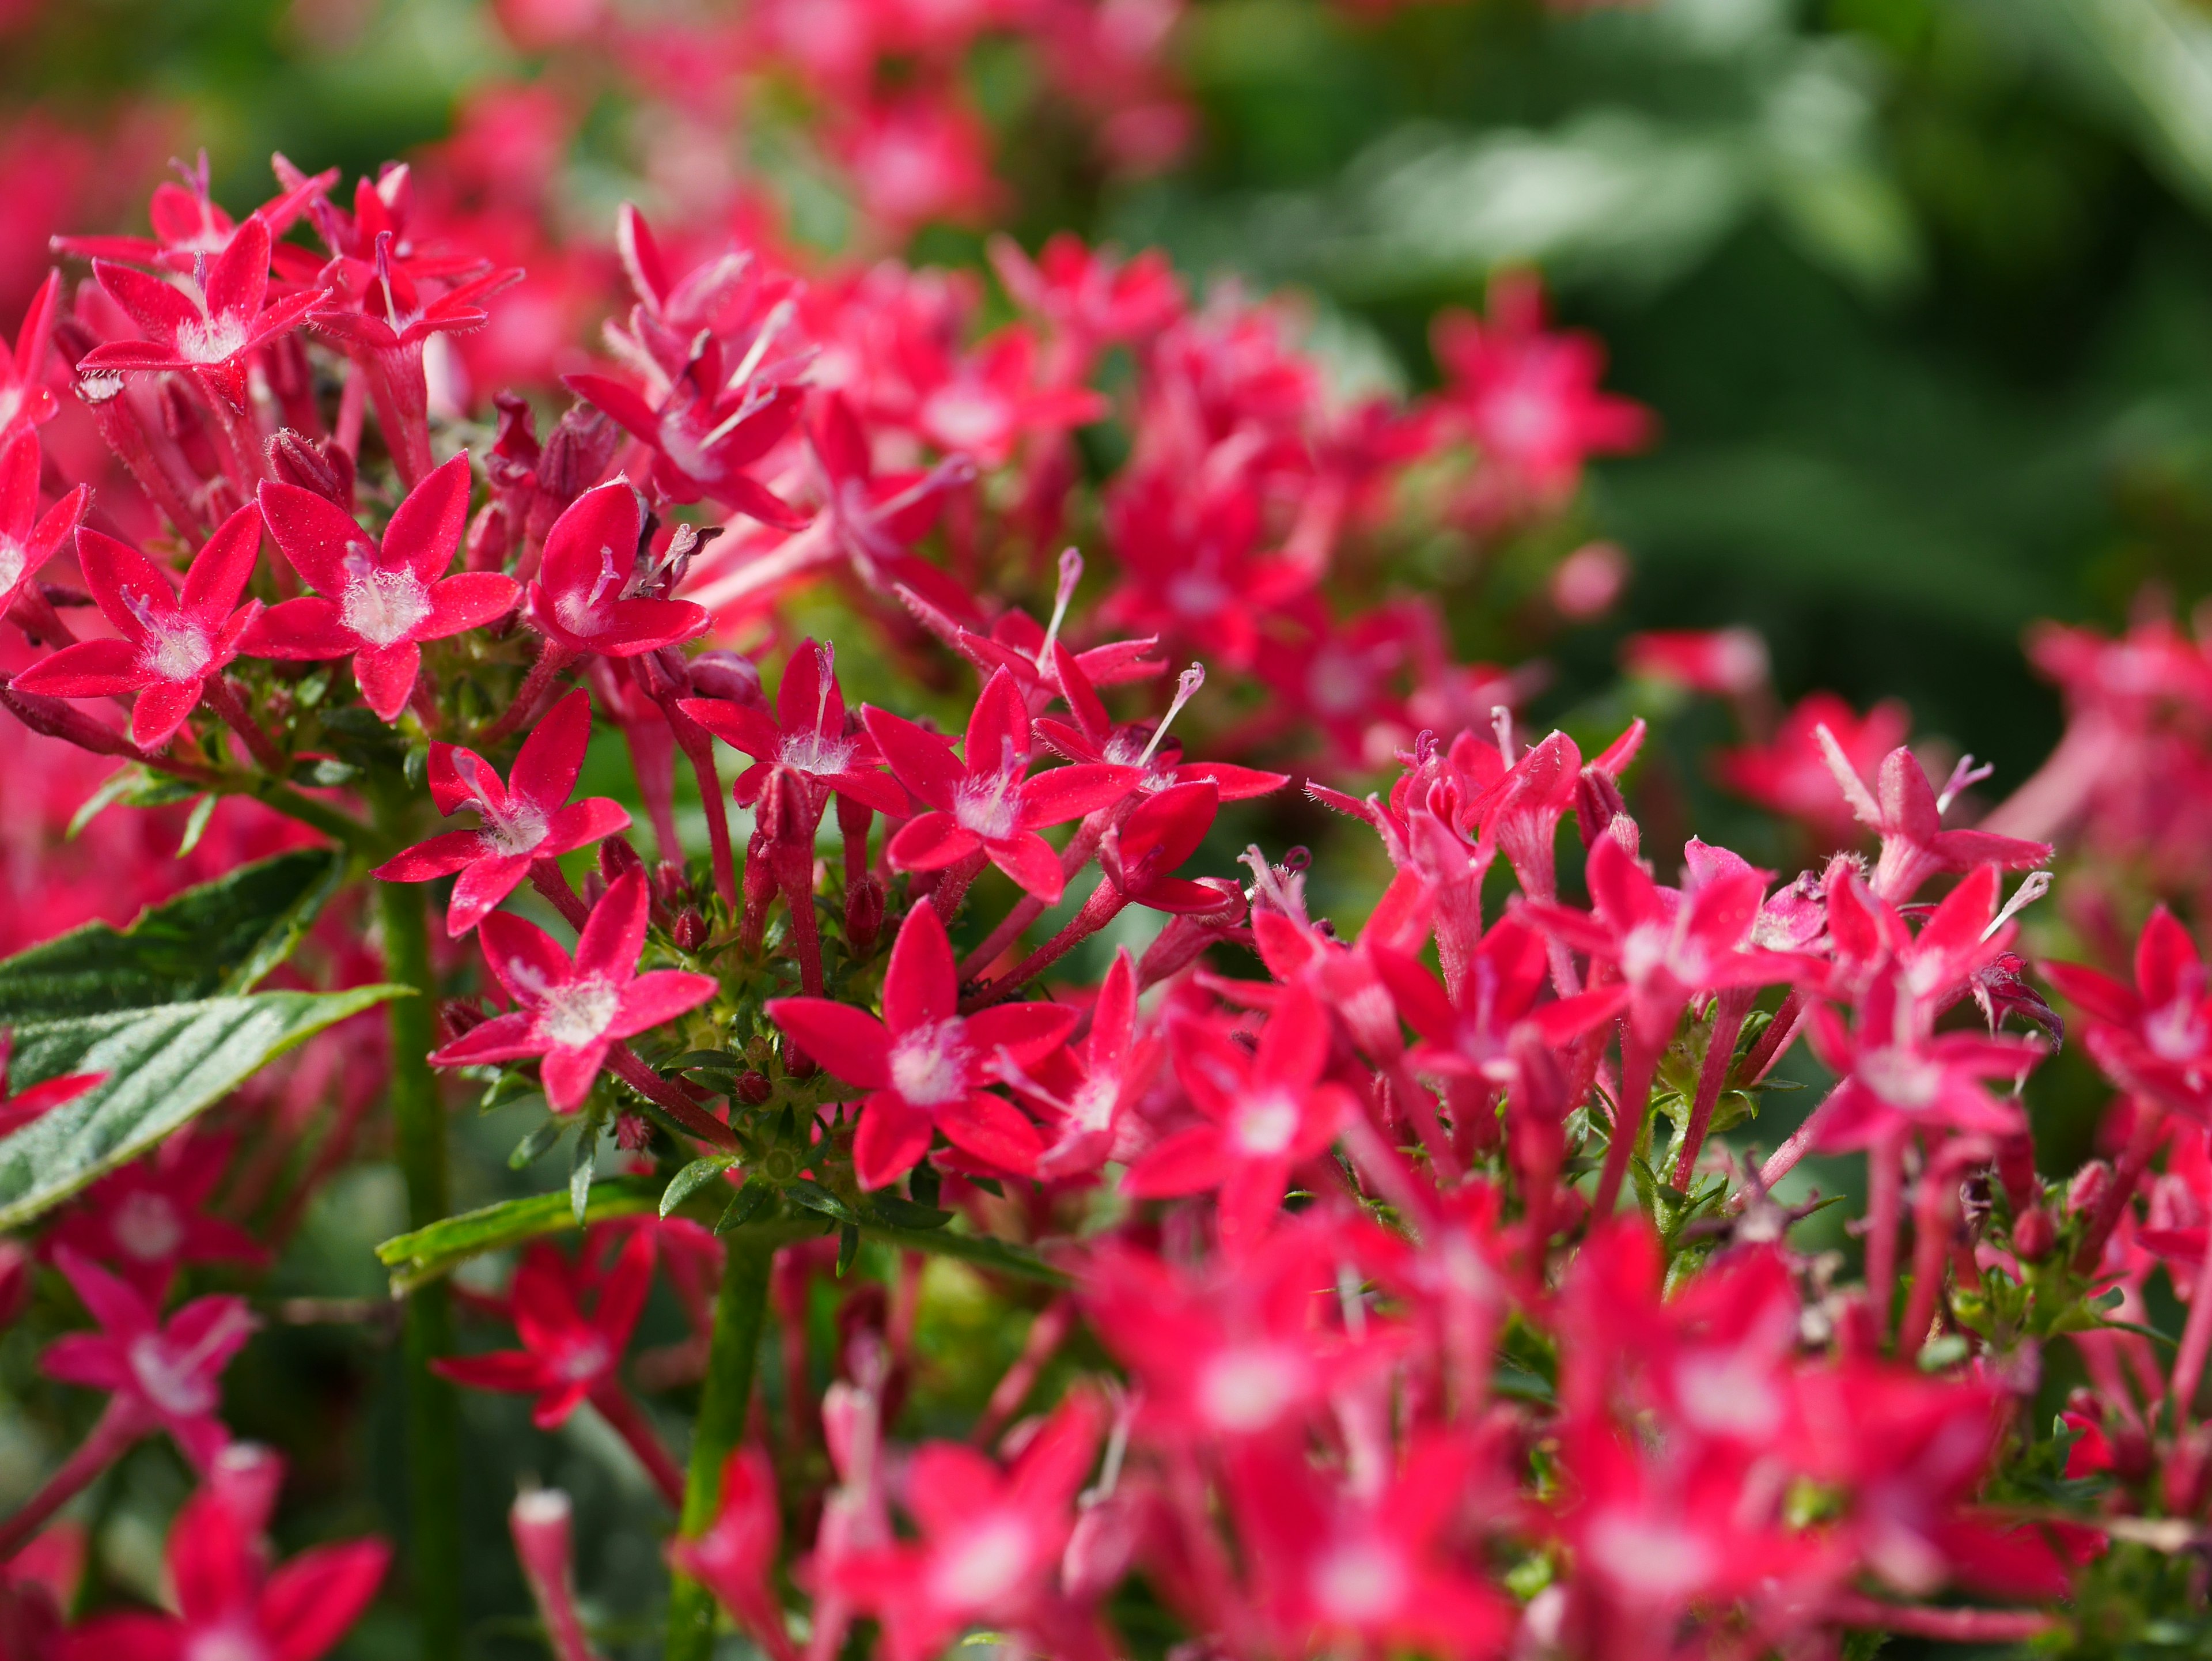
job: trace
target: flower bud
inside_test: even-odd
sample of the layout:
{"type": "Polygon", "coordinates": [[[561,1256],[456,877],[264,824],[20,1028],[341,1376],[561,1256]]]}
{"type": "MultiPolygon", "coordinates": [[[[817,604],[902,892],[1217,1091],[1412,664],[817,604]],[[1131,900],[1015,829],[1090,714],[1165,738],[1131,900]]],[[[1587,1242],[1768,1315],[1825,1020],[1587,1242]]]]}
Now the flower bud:
{"type": "Polygon", "coordinates": [[[349,456],[334,446],[318,445],[294,429],[288,428],[280,430],[268,441],[267,454],[270,472],[278,480],[313,492],[350,513],[355,481],[349,456]]]}
{"type": "Polygon", "coordinates": [[[2041,1206],[2034,1206],[2020,1214],[2014,1223],[2011,1243],[2019,1257],[2030,1261],[2038,1261],[2048,1256],[2057,1244],[2057,1228],[2050,1213],[2041,1206]]]}
{"type": "Polygon", "coordinates": [[[703,916],[696,906],[686,906],[677,914],[672,931],[673,940],[679,949],[688,952],[696,952],[705,943],[708,935],[708,927],[703,916]]]}
{"type": "Polygon", "coordinates": [[[230,1444],[217,1456],[208,1475],[208,1485],[246,1534],[257,1536],[264,1532],[274,1511],[284,1475],[284,1459],[273,1450],[254,1442],[240,1441],[230,1444]]]}
{"type": "Polygon", "coordinates": [[[520,1563],[538,1597],[564,1601],[571,1558],[572,1509],[568,1496],[560,1489],[544,1488],[526,1491],[518,1495],[510,1511],[510,1525],[520,1563]]]}
{"type": "Polygon", "coordinates": [[[650,1123],[641,1115],[622,1111],[616,1116],[614,1128],[617,1147],[626,1152],[635,1152],[647,1147],[651,1141],[652,1129],[650,1123]]]}
{"type": "Polygon", "coordinates": [[[503,568],[512,545],[512,532],[504,508],[495,501],[480,510],[469,527],[465,543],[465,566],[471,572],[499,571],[503,568]]]}
{"type": "Polygon", "coordinates": [[[870,952],[878,940],[885,916],[886,901],[882,885],[872,876],[865,876],[847,890],[845,910],[845,932],[848,946],[854,956],[861,958],[870,952]]]}
{"type": "Polygon", "coordinates": [[[734,651],[714,649],[699,654],[688,663],[692,691],[697,696],[716,698],[764,709],[766,703],[757,667],[750,659],[734,651]]]}
{"type": "Polygon", "coordinates": [[[473,997],[456,997],[442,1001],[439,1007],[438,1018],[444,1043],[451,1043],[482,1025],[489,1018],[478,1000],[473,997]]]}
{"type": "Polygon", "coordinates": [[[606,892],[610,885],[599,868],[595,867],[586,872],[580,888],[580,896],[587,908],[595,908],[606,892]]]}
{"type": "Polygon", "coordinates": [[[669,907],[678,907],[689,902],[691,891],[688,877],[683,867],[674,861],[664,859],[657,862],[652,872],[650,885],[653,897],[658,903],[669,907]]]}
{"type": "Polygon", "coordinates": [[[818,1070],[817,1064],[793,1041],[787,1037],[783,1047],[784,1067],[787,1075],[795,1080],[811,1079],[818,1070]]]}
{"type": "Polygon", "coordinates": [[[751,1106],[758,1106],[769,1101],[774,1094],[774,1083],[763,1073],[749,1069],[737,1078],[732,1092],[741,1103],[751,1106]]]}
{"type": "Polygon", "coordinates": [[[641,855],[625,837],[617,834],[605,837],[599,844],[599,866],[600,873],[610,885],[625,875],[635,873],[643,876],[646,873],[646,867],[641,855]]]}
{"type": "Polygon", "coordinates": [[[510,390],[494,396],[498,423],[495,440],[483,459],[487,476],[495,489],[509,491],[533,484],[541,452],[534,430],[534,414],[527,401],[510,390]]]}
{"type": "Polygon", "coordinates": [[[1609,775],[1594,767],[1584,767],[1578,776],[1576,793],[1576,819],[1577,830],[1586,850],[1591,847],[1599,835],[1606,831],[1615,818],[1626,814],[1626,801],[1616,781],[1609,775]]]}
{"type": "Polygon", "coordinates": [[[2069,1214],[2088,1215],[2094,1214],[2112,1179],[2112,1168],[2103,1159],[2092,1159],[2084,1165],[2071,1180],[2068,1187],[2066,1204],[2069,1214]]]}
{"type": "Polygon", "coordinates": [[[597,410],[580,403],[565,414],[545,444],[536,466],[536,482],[540,502],[550,505],[556,515],[598,481],[611,459],[622,431],[597,410]]]}

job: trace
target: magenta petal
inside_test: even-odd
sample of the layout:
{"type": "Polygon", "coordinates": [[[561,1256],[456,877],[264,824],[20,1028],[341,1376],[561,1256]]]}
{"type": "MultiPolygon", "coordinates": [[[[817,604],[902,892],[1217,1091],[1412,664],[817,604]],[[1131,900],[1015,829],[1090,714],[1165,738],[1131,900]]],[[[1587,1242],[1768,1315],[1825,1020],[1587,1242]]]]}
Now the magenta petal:
{"type": "Polygon", "coordinates": [[[415,640],[441,640],[492,624],[517,607],[522,590],[512,579],[494,572],[459,573],[436,581],[428,591],[430,611],[412,631],[415,640]]]}
{"type": "Polygon", "coordinates": [[[1041,1061],[1066,1041],[1076,1025],[1079,1013],[1066,1005],[1042,1002],[1003,1004],[983,1010],[967,1019],[966,1034],[972,1048],[986,1057],[994,1057],[1003,1048],[1018,1065],[1027,1068],[1041,1061]]]}
{"type": "Polygon", "coordinates": [[[227,616],[239,603],[258,562],[264,526],[258,505],[250,502],[235,511],[217,527],[191,563],[183,587],[181,601],[185,610],[227,616]]]}
{"type": "Polygon", "coordinates": [[[337,601],[318,596],[310,596],[279,603],[259,614],[246,635],[241,648],[249,656],[289,661],[324,660],[349,655],[363,645],[359,636],[343,624],[341,609],[337,601]]]}
{"type": "Polygon", "coordinates": [[[609,621],[602,631],[584,637],[590,649],[609,657],[630,658],[694,638],[711,627],[711,618],[703,608],[690,601],[633,599],[617,601],[608,607],[609,621]]]}
{"type": "Polygon", "coordinates": [[[890,1038],[884,1024],[863,1011],[824,998],[793,997],[769,1000],[765,1012],[813,1058],[834,1075],[862,1089],[885,1089],[890,1084],[890,1038]]]}
{"type": "Polygon", "coordinates": [[[546,1053],[541,1068],[541,1079],[549,1105],[557,1113],[571,1112],[582,1105],[604,1063],[608,1043],[604,1038],[577,1048],[556,1048],[546,1053]]]}
{"type": "Polygon", "coordinates": [[[521,1005],[535,1004],[545,987],[566,983],[575,972],[568,957],[541,927],[510,914],[494,911],[484,918],[477,936],[489,966],[507,995],[521,1005]]]}
{"type": "Polygon", "coordinates": [[[936,1123],[951,1142],[961,1149],[1007,1171],[1024,1176],[1033,1174],[1044,1142],[1036,1125],[1012,1104],[988,1092],[977,1092],[939,1109],[936,1123]]]}
{"type": "Polygon", "coordinates": [[[428,1059],[434,1067],[458,1067],[507,1062],[540,1055],[544,1047],[536,1036],[534,1017],[526,1011],[496,1016],[433,1053],[428,1059]]]}
{"type": "Polygon", "coordinates": [[[974,834],[959,826],[950,813],[929,811],[902,825],[886,845],[885,856],[894,870],[943,870],[971,855],[982,844],[974,834]]]}
{"type": "Polygon", "coordinates": [[[166,343],[173,343],[179,329],[200,324],[200,314],[195,304],[175,285],[126,266],[96,259],[93,265],[94,275],[107,295],[150,337],[166,343]]]}
{"type": "Polygon", "coordinates": [[[927,733],[904,718],[865,705],[861,715],[867,733],[898,780],[930,807],[950,812],[967,774],[945,739],[927,733]]]}
{"type": "Polygon", "coordinates": [[[367,1539],[310,1548],[275,1569],[261,1591],[257,1608],[260,1624],[274,1642],[279,1661],[313,1661],[327,1654],[355,1623],[373,1598],[387,1570],[392,1549],[381,1540],[367,1539]]]}
{"type": "MultiPolygon", "coordinates": [[[[479,857],[466,866],[454,885],[447,916],[448,938],[458,938],[475,927],[520,885],[529,871],[532,855],[526,854],[479,857]]],[[[461,832],[458,835],[475,836],[479,833],[461,832]]]]}
{"type": "Polygon", "coordinates": [[[723,699],[702,697],[680,699],[678,708],[712,735],[758,760],[772,760],[778,753],[781,736],[775,722],[761,710],[723,699]]]}
{"type": "Polygon", "coordinates": [[[331,599],[343,594],[346,584],[348,556],[374,564],[378,562],[378,545],[352,517],[330,500],[304,488],[278,482],[265,482],[259,487],[258,500],[268,530],[284,557],[310,586],[331,599]]]}
{"type": "Polygon", "coordinates": [[[19,691],[40,696],[79,699],[132,692],[147,684],[152,677],[139,665],[138,648],[128,641],[111,638],[88,641],[63,648],[15,677],[13,684],[19,691]]]}
{"type": "Polygon", "coordinates": [[[590,694],[580,687],[562,697],[526,736],[515,759],[509,782],[513,795],[550,811],[568,801],[582,766],[592,732],[590,694]]]}
{"type": "Polygon", "coordinates": [[[88,588],[103,615],[123,639],[135,642],[143,640],[146,630],[139,613],[146,608],[162,615],[174,615],[178,605],[173,586],[167,574],[138,550],[94,530],[81,527],[76,535],[78,562],[88,588]]]}
{"type": "Polygon", "coordinates": [[[626,809],[610,798],[590,798],[561,809],[549,822],[544,839],[534,851],[538,857],[557,856],[619,832],[631,823],[626,809]]]}
{"type": "Polygon", "coordinates": [[[896,939],[885,971],[882,997],[885,1026],[899,1034],[946,1019],[956,1014],[958,999],[957,964],[946,932],[933,907],[925,904],[913,907],[896,939]]]}
{"type": "MultiPolygon", "coordinates": [[[[391,569],[405,564],[423,584],[433,584],[450,566],[466,525],[471,488],[470,462],[463,452],[422,477],[393,513],[386,530],[380,563],[391,569]]],[[[503,578],[496,579],[512,590],[515,585],[503,578]]]]}
{"type": "Polygon", "coordinates": [[[720,983],[711,976],[684,971],[656,970],[638,977],[623,989],[618,1013],[608,1030],[609,1037],[625,1038],[671,1020],[712,1000],[720,990],[720,983]]]}
{"type": "Polygon", "coordinates": [[[890,776],[873,770],[855,769],[838,774],[820,776],[823,782],[839,794],[892,817],[903,817],[910,812],[912,805],[907,791],[890,776]]]}
{"type": "Polygon", "coordinates": [[[154,751],[167,744],[200,703],[203,688],[199,680],[181,683],[157,682],[145,687],[139,694],[132,710],[131,737],[143,750],[154,751]]]}
{"type": "Polygon", "coordinates": [[[407,883],[427,881],[458,871],[483,857],[483,833],[474,830],[457,830],[441,834],[403,851],[373,871],[370,874],[384,881],[407,883]]]}
{"type": "Polygon", "coordinates": [[[643,946],[648,921],[649,903],[642,872],[634,871],[616,880],[594,907],[581,932],[574,959],[578,974],[596,974],[619,985],[630,980],[643,946]]]}
{"type": "Polygon", "coordinates": [[[1056,904],[1064,893],[1065,879],[1059,855],[1041,837],[1030,831],[1018,831],[1012,837],[986,843],[990,861],[1031,895],[1048,904],[1056,904]]]}
{"type": "Polygon", "coordinates": [[[1116,804],[1139,786],[1145,776],[1140,769],[1086,762],[1060,768],[1028,778],[1020,788],[1020,823],[1025,830],[1066,822],[1116,804]]]}
{"type": "Polygon", "coordinates": [[[387,724],[396,721],[413,692],[420,670],[421,648],[410,640],[382,649],[362,650],[353,659],[355,676],[366,704],[387,724]]]}
{"type": "Polygon", "coordinates": [[[1218,1187],[1232,1168],[1225,1150],[1224,1133],[1215,1125],[1190,1127],[1164,1138],[1131,1164],[1121,1181],[1121,1192],[1138,1198],[1171,1197],[1206,1191],[1218,1187]]]}
{"type": "Polygon", "coordinates": [[[870,1096],[862,1108],[854,1142],[854,1174],[863,1189],[879,1189],[912,1168],[927,1154],[933,1131],[931,1119],[886,1090],[870,1096]]]}

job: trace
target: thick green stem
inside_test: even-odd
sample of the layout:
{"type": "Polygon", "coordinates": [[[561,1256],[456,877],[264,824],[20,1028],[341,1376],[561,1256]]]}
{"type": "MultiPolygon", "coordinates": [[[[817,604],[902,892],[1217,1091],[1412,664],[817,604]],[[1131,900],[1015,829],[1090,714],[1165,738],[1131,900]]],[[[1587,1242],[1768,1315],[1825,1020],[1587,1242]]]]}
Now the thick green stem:
{"type": "MultiPolygon", "coordinates": [[[[710,1526],[719,1509],[723,1466],[744,1435],[763,1325],[775,1246],[735,1233],[726,1238],[726,1260],[715,1308],[708,1369],[694,1433],[679,1528],[685,1538],[696,1538],[710,1526]]],[[[709,1661],[714,1649],[714,1604],[711,1594],[698,1583],[679,1574],[673,1579],[665,1652],[666,1661],[709,1661]]]]}
{"type": "MultiPolygon", "coordinates": [[[[415,1594],[424,1661],[456,1661],[462,1651],[462,1558],[458,1405],[453,1385],[432,1373],[431,1362],[453,1349],[451,1314],[447,1285],[441,1280],[416,1289],[406,1304],[404,1342],[415,1594]]],[[[443,1110],[428,1057],[436,1043],[434,1029],[435,989],[429,960],[424,886],[380,882],[378,889],[388,978],[416,993],[388,1004],[394,1136],[406,1187],[410,1228],[422,1228],[445,1219],[450,1208],[443,1110]]]]}

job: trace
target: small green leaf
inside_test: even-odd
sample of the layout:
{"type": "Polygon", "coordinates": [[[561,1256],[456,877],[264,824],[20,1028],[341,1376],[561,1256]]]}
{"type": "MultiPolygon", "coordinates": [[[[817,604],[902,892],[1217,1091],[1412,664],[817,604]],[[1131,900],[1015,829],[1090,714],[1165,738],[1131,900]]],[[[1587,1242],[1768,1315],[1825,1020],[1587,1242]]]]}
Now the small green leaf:
{"type": "Polygon", "coordinates": [[[860,1232],[857,1226],[847,1223],[840,1228],[840,1242],[836,1267],[836,1278],[842,1280],[856,1257],[860,1240],[860,1232]]]}
{"type": "MultiPolygon", "coordinates": [[[[444,1220],[384,1242],[376,1248],[379,1259],[391,1272],[393,1295],[403,1296],[478,1255],[510,1247],[544,1235],[564,1232],[576,1226],[569,1194],[561,1190],[498,1203],[444,1220]]],[[[586,1211],[586,1224],[653,1212],[659,1196],[648,1179],[617,1177],[594,1185],[586,1211]]]]}
{"type": "Polygon", "coordinates": [[[276,1056],[339,1020],[407,993],[404,987],[375,984],[330,994],[289,992],[198,1000],[58,1019],[13,1022],[13,1082],[20,1086],[70,1074],[105,1074],[104,1082],[0,1141],[0,1231],[17,1228],[112,1170],[136,1159],[237,1086],[276,1056]]]}
{"type": "Polygon", "coordinates": [[[1070,1284],[1068,1276],[1025,1249],[995,1238],[956,1232],[949,1229],[921,1231],[869,1225],[866,1233],[889,1244],[918,1251],[956,1257],[1014,1277],[1061,1287],[1070,1284]]]}
{"type": "Polygon", "coordinates": [[[803,1177],[786,1184],[784,1190],[786,1196],[802,1207],[830,1217],[841,1223],[857,1223],[859,1220],[855,1213],[838,1196],[811,1179],[803,1177]]]}
{"type": "Polygon", "coordinates": [[[188,818],[176,855],[179,859],[185,858],[195,849],[202,839],[211,819],[217,799],[213,794],[206,794],[198,798],[188,818]]]}
{"type": "Polygon", "coordinates": [[[595,1123],[588,1121],[580,1126],[572,1155],[568,1187],[572,1211],[577,1226],[582,1227],[587,1214],[589,1196],[595,1175],[598,1129],[595,1123]]]}
{"type": "Polygon", "coordinates": [[[119,800],[132,788],[144,770],[136,764],[126,764],[105,780],[75,812],[65,830],[64,840],[74,841],[87,825],[106,807],[119,800]]]}
{"type": "Polygon", "coordinates": [[[748,1070],[750,1064],[743,1056],[722,1051],[689,1051],[659,1065],[663,1072],[690,1071],[735,1074],[748,1070]]]}
{"type": "Polygon", "coordinates": [[[774,1185],[755,1175],[749,1178],[732,1198],[714,1227],[718,1237],[755,1223],[771,1209],[777,1197],[777,1192],[774,1185]]]}
{"type": "Polygon", "coordinates": [[[510,1169],[521,1170],[533,1163],[551,1149],[566,1127],[558,1119],[550,1118],[532,1130],[520,1141],[507,1159],[510,1169]]]}
{"type": "Polygon", "coordinates": [[[676,1173],[664,1192],[659,1205],[659,1215],[665,1218],[695,1192],[707,1184],[720,1178],[735,1162],[726,1158],[711,1156],[693,1160],[676,1173]]]}
{"type": "Polygon", "coordinates": [[[945,1226],[955,1214],[951,1212],[919,1204],[888,1192],[868,1195],[862,1202],[861,1212],[864,1221],[896,1228],[933,1230],[945,1226]]]}

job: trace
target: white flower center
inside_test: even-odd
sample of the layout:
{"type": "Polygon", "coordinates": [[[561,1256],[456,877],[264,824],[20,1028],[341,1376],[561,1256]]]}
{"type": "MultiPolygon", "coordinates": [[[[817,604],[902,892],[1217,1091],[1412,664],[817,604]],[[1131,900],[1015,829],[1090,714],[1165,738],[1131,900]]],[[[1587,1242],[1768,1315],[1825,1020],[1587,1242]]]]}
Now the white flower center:
{"type": "Polygon", "coordinates": [[[959,1536],[939,1554],[929,1576],[933,1601],[957,1609],[988,1609],[1018,1588],[1031,1566],[1036,1551],[1030,1530],[1018,1519],[1004,1514],[990,1518],[959,1536]]]}
{"type": "Polygon", "coordinates": [[[1261,1344],[1226,1350],[1208,1361],[1200,1376],[1197,1395],[1201,1413],[1217,1427],[1234,1432],[1255,1433],[1273,1425],[1299,1398],[1307,1380],[1308,1362],[1300,1353],[1288,1347],[1261,1344]]]}
{"type": "Polygon", "coordinates": [[[606,1369],[610,1360],[607,1346],[593,1335],[580,1338],[568,1348],[558,1362],[557,1372],[563,1381],[579,1383],[595,1378],[606,1369]]]}
{"type": "Polygon", "coordinates": [[[132,1341],[126,1355],[133,1376],[145,1396],[162,1411],[176,1418],[192,1418],[213,1412],[219,1399],[214,1384],[191,1354],[179,1354],[160,1335],[149,1333],[132,1341]]]}
{"type": "Polygon", "coordinates": [[[537,1025],[539,1032],[557,1047],[574,1049],[586,1046],[601,1037],[618,1011],[621,993],[615,985],[596,975],[546,988],[538,1003],[537,1025]]]}
{"type": "MultiPolygon", "coordinates": [[[[2192,1062],[2203,1056],[2207,1037],[2196,1005],[2185,995],[2161,1007],[2146,1013],[2143,1032],[2148,1045],[2160,1059],[2173,1062],[2192,1062]]],[[[4,577],[4,568],[0,568],[0,577],[4,577]]]]}
{"type": "Polygon", "coordinates": [[[1167,584],[1166,597],[1170,606],[1182,616],[1195,618],[1211,617],[1223,608],[1231,598],[1229,588],[1209,570],[1193,570],[1179,574],[1167,584]]]}
{"type": "Polygon", "coordinates": [[[957,1017],[918,1027],[902,1035],[891,1049],[890,1068],[893,1086],[909,1104],[927,1108],[959,1098],[969,1090],[969,1049],[964,1039],[964,1022],[957,1017]]]}
{"type": "Polygon", "coordinates": [[[925,421],[945,447],[960,450],[988,448],[1002,436],[1011,423],[1012,411],[1006,399],[984,386],[953,384],[933,395],[925,408],[925,421]]]}
{"type": "Polygon", "coordinates": [[[1018,827],[1018,814],[1014,789],[1020,781],[1019,769],[999,772],[985,780],[963,782],[956,794],[954,817],[958,825],[987,842],[1009,839],[1018,827]]]}
{"type": "Polygon", "coordinates": [[[342,605],[342,622],[345,627],[377,647],[389,647],[404,640],[430,613],[431,605],[424,585],[410,569],[374,568],[353,576],[347,585],[342,605]]]}
{"type": "Polygon", "coordinates": [[[1231,1137],[1238,1150],[1250,1157],[1267,1157],[1280,1154],[1290,1146],[1297,1132],[1300,1116],[1297,1105],[1285,1092],[1275,1090],[1264,1092],[1238,1103],[1231,1119],[1231,1137]]]}
{"type": "Polygon", "coordinates": [[[220,1628],[199,1629],[187,1636],[182,1655],[182,1661],[270,1661],[272,1652],[259,1634],[240,1625],[227,1623],[220,1628]]]}
{"type": "Polygon", "coordinates": [[[784,738],[778,749],[780,764],[796,771],[824,776],[841,774],[848,770],[858,749],[856,742],[848,738],[826,738],[816,732],[805,732],[784,738]]]}
{"type": "Polygon", "coordinates": [[[1350,1625],[1362,1625],[1389,1616],[1402,1604],[1409,1589],[1409,1577],[1401,1557],[1374,1540],[1360,1540],[1337,1546],[1315,1567],[1312,1591],[1320,1608],[1335,1621],[1350,1625]]]}
{"type": "Polygon", "coordinates": [[[1586,1552],[1595,1566],[1623,1590],[1656,1600],[1685,1597],[1694,1593],[1710,1576],[1712,1567],[1711,1551],[1692,1532],[1640,1516],[1613,1511],[1595,1520],[1586,1540],[1586,1552]]]}
{"type": "Polygon", "coordinates": [[[483,810],[485,822],[479,831],[481,846],[488,855],[510,856],[533,852],[544,841],[548,830],[547,817],[533,805],[518,805],[503,815],[483,810]]]}
{"type": "MultiPolygon", "coordinates": [[[[0,534],[0,596],[11,592],[23,575],[27,562],[28,550],[25,544],[4,534],[0,534]]],[[[4,430],[5,422],[0,420],[0,430],[4,430]]]]}
{"type": "Polygon", "coordinates": [[[141,666],[161,680],[180,684],[199,680],[213,656],[213,647],[205,632],[194,620],[181,616],[165,618],[148,618],[146,634],[141,654],[141,666]]]}
{"type": "Polygon", "coordinates": [[[139,1189],[127,1196],[117,1208],[110,1225],[111,1235],[126,1254],[142,1262],[157,1262],[173,1256],[182,1242],[185,1229],[173,1205],[163,1196],[139,1189]]]}
{"type": "Polygon", "coordinates": [[[1740,1352],[1705,1350],[1687,1354],[1674,1369],[1674,1386],[1685,1416],[1696,1427],[1710,1434],[1757,1440],[1770,1434],[1779,1426],[1784,1406],[1765,1369],[1756,1360],[1740,1352]]]}
{"type": "Polygon", "coordinates": [[[1861,1082],[1887,1104],[1908,1111],[1922,1110],[1933,1104],[1941,1092],[1943,1076],[1942,1067],[1909,1049],[1885,1048],[1863,1052],[1855,1070],[1861,1082]]]}
{"type": "Polygon", "coordinates": [[[189,363],[211,365],[227,362],[246,348],[249,333],[245,321],[228,314],[185,325],[178,330],[174,342],[178,355],[189,363]]]}

